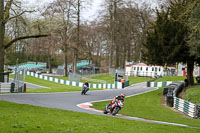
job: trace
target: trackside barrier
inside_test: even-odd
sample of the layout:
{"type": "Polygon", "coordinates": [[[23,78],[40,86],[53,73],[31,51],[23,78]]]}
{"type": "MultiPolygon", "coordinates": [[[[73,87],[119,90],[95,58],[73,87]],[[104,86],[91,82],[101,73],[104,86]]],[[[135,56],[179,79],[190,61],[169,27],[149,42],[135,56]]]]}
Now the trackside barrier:
{"type": "Polygon", "coordinates": [[[172,81],[160,82],[154,82],[148,81],[147,83],[147,87],[166,87],[168,85],[172,83],[172,81]]]}
{"type": "MultiPolygon", "coordinates": [[[[46,76],[39,74],[35,74],[37,73],[27,71],[26,74],[30,76],[37,77],[35,78],[43,79],[45,80],[54,82],[66,85],[76,86],[78,87],[82,87],[84,83],[72,81],[65,80],[52,77],[46,76]]],[[[116,82],[113,84],[95,84],[89,83],[89,88],[102,89],[100,88],[113,89],[122,89],[122,83],[120,82],[116,82]]]]}
{"type": "Polygon", "coordinates": [[[180,111],[189,116],[193,118],[197,118],[197,105],[194,104],[185,100],[175,97],[174,98],[174,104],[173,108],[180,111]]]}
{"type": "Polygon", "coordinates": [[[11,83],[0,83],[0,93],[7,93],[11,92],[11,83]]]}

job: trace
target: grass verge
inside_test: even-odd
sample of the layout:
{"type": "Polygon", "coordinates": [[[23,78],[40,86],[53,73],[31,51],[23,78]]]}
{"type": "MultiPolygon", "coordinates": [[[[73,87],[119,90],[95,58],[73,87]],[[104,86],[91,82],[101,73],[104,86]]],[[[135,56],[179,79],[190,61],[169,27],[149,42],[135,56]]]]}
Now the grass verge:
{"type": "Polygon", "coordinates": [[[117,118],[112,117],[95,115],[83,113],[73,112],[63,110],[46,108],[34,106],[19,104],[12,103],[0,101],[0,132],[5,133],[51,133],[101,133],[133,133],[131,132],[138,133],[165,133],[169,132],[180,133],[199,133],[200,130],[196,129],[181,127],[155,124],[136,121],[117,118]]]}
{"type": "Polygon", "coordinates": [[[199,104],[200,106],[200,86],[194,86],[191,88],[187,88],[186,92],[183,98],[186,100],[196,104],[199,104]]]}
{"type": "MultiPolygon", "coordinates": [[[[174,111],[170,108],[166,107],[167,106],[162,105],[161,101],[162,93],[162,89],[160,89],[158,90],[140,95],[132,97],[130,97],[125,99],[125,106],[120,112],[120,114],[126,115],[143,118],[154,120],[170,122],[175,123],[179,123],[188,125],[192,126],[196,126],[200,127],[200,120],[184,117],[181,114],[174,111]]],[[[100,102],[94,103],[94,108],[102,110],[106,107],[104,106],[109,102],[107,101],[105,102],[100,102]]]]}
{"type": "Polygon", "coordinates": [[[152,80],[151,78],[143,77],[135,77],[129,76],[129,83],[130,85],[133,84],[144,82],[146,82],[152,80]]]}
{"type": "MultiPolygon", "coordinates": [[[[98,75],[94,75],[87,77],[89,78],[97,80],[102,80],[109,84],[114,84],[114,79],[115,77],[111,75],[107,74],[96,74],[98,75]]],[[[129,79],[130,86],[132,84],[140,83],[141,82],[145,82],[151,80],[151,78],[141,77],[135,77],[130,76],[128,77],[129,79]]],[[[89,83],[100,84],[102,83],[99,82],[89,81],[89,83]]],[[[62,79],[67,79],[64,77],[56,77],[62,79]]],[[[81,80],[81,82],[85,82],[87,80],[81,80]]]]}
{"type": "MultiPolygon", "coordinates": [[[[47,88],[36,89],[28,88],[27,91],[29,93],[39,93],[54,92],[64,92],[77,91],[81,91],[81,87],[77,87],[66,85],[61,84],[45,80],[37,78],[27,75],[26,76],[25,81],[29,83],[30,83],[42,86],[49,87],[47,88]]],[[[99,90],[97,89],[89,89],[92,90],[99,90]]]]}
{"type": "Polygon", "coordinates": [[[154,82],[158,82],[169,81],[185,81],[183,80],[187,78],[183,76],[166,76],[161,78],[160,78],[154,81],[154,82]]]}

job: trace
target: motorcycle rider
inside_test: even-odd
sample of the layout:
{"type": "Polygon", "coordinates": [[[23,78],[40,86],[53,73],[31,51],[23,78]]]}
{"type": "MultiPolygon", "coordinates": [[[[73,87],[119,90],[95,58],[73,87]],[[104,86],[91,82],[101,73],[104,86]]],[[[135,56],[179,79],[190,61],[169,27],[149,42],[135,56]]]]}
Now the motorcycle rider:
{"type": "Polygon", "coordinates": [[[81,94],[85,94],[89,89],[89,84],[87,80],[83,85],[82,87],[82,91],[81,94]],[[84,90],[84,91],[83,92],[83,90],[84,90]]]}
{"type": "Polygon", "coordinates": [[[111,113],[112,112],[114,107],[114,102],[115,104],[116,100],[123,100],[124,102],[124,99],[126,95],[127,94],[122,93],[124,94],[122,94],[118,96],[113,97],[115,98],[108,104],[112,107],[111,108],[109,111],[111,113]]]}
{"type": "Polygon", "coordinates": [[[85,85],[86,85],[89,90],[89,84],[87,80],[84,84],[85,85]]]}

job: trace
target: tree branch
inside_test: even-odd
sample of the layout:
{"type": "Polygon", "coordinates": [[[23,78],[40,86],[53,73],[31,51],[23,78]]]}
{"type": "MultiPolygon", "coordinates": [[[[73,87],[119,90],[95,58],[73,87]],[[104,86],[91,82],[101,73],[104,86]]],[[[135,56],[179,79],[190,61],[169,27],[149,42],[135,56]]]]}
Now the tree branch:
{"type": "Polygon", "coordinates": [[[35,38],[46,37],[50,35],[45,34],[43,35],[36,35],[26,36],[18,37],[14,39],[7,43],[4,47],[6,49],[10,47],[13,43],[18,41],[21,40],[26,39],[35,38]]]}
{"type": "Polygon", "coordinates": [[[11,17],[6,17],[8,18],[4,20],[3,23],[5,23],[12,19],[16,18],[24,14],[25,13],[31,13],[35,11],[24,11],[19,14],[15,16],[11,17]]]}
{"type": "Polygon", "coordinates": [[[11,6],[13,2],[13,0],[9,0],[11,1],[8,1],[5,7],[5,14],[4,18],[6,21],[9,17],[9,12],[11,8],[11,6]]]}

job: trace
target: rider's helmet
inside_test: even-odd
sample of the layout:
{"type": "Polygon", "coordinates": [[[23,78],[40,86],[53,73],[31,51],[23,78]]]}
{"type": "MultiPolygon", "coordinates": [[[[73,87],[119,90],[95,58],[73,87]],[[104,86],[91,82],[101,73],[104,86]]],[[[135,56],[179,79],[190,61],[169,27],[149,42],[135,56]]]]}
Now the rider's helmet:
{"type": "Polygon", "coordinates": [[[126,95],[127,94],[122,93],[124,94],[121,94],[121,98],[123,98],[124,99],[126,95]]]}

